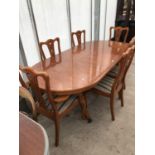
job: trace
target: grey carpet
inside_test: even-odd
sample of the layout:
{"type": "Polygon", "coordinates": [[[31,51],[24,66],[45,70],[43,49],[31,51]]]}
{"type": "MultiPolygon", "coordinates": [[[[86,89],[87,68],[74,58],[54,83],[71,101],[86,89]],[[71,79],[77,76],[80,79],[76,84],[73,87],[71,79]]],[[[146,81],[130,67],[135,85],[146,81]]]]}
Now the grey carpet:
{"type": "Polygon", "coordinates": [[[112,123],[109,106],[109,99],[105,97],[100,96],[90,93],[87,95],[88,101],[88,106],[90,114],[93,120],[93,122],[89,124],[84,120],[81,119],[80,114],[80,108],[75,109],[75,111],[70,114],[70,116],[64,118],[61,122],[60,139],[60,143],[59,147],[54,147],[54,122],[42,116],[39,116],[39,123],[43,125],[48,134],[50,151],[50,155],[134,155],[135,143],[135,123],[134,125],[135,117],[135,96],[134,77],[135,73],[134,66],[134,61],[131,66],[127,75],[126,84],[126,89],[124,92],[124,105],[123,109],[120,105],[120,101],[116,97],[115,104],[115,121],[112,123]]]}

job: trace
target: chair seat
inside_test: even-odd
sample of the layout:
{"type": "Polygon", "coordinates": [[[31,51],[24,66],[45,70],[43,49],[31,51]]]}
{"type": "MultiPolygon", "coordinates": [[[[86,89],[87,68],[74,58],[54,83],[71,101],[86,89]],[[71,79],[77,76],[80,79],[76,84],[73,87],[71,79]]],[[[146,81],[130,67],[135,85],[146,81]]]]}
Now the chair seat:
{"type": "Polygon", "coordinates": [[[107,76],[103,78],[95,87],[95,89],[96,89],[103,92],[110,94],[112,89],[112,87],[114,83],[115,79],[109,76],[107,76]]]}
{"type": "Polygon", "coordinates": [[[76,100],[77,96],[75,95],[71,95],[66,101],[59,104],[57,106],[59,110],[59,112],[61,112],[65,110],[76,100]]]}
{"type": "Polygon", "coordinates": [[[108,74],[108,76],[116,78],[115,77],[117,76],[119,69],[119,65],[116,65],[108,74]]]}
{"type": "MultiPolygon", "coordinates": [[[[60,102],[56,104],[57,108],[59,111],[60,112],[61,112],[68,108],[77,97],[76,95],[70,95],[72,96],[67,96],[67,99],[64,101],[60,102]]],[[[49,111],[52,110],[52,106],[47,100],[46,105],[46,106],[49,111]]],[[[60,96],[60,98],[64,97],[65,96],[60,96]]],[[[57,99],[59,98],[58,96],[57,99]]]]}

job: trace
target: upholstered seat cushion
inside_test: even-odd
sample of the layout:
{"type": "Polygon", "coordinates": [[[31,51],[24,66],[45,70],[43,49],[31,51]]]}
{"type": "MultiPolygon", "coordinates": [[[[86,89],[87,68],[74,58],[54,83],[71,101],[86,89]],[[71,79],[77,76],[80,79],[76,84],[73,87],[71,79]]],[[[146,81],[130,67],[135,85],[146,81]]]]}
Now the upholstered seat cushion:
{"type": "Polygon", "coordinates": [[[112,87],[114,83],[115,79],[109,76],[104,77],[96,86],[95,89],[96,89],[103,92],[108,93],[110,94],[112,89],[112,87]]]}
{"type": "Polygon", "coordinates": [[[58,106],[59,112],[61,112],[65,110],[76,100],[77,96],[75,95],[71,95],[66,101],[59,104],[58,104],[57,108],[58,106]]]}
{"type": "MultiPolygon", "coordinates": [[[[56,104],[57,108],[59,111],[59,112],[63,111],[69,107],[72,103],[73,102],[74,102],[77,97],[76,95],[73,95],[69,96],[67,100],[63,102],[59,103],[56,104]]],[[[48,99],[46,102],[46,106],[49,111],[52,110],[52,104],[48,102],[50,101],[48,99]]]]}
{"type": "Polygon", "coordinates": [[[115,78],[117,75],[119,71],[119,65],[116,65],[108,74],[108,76],[113,77],[115,78]]]}

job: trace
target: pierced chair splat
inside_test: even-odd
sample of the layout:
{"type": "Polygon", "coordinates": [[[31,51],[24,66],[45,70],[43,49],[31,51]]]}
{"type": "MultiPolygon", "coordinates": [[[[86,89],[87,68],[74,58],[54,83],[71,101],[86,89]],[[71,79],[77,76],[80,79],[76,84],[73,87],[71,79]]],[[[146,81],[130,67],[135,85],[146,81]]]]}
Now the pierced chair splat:
{"type": "Polygon", "coordinates": [[[121,41],[126,42],[129,31],[129,28],[128,27],[124,27],[119,26],[115,27],[110,27],[109,31],[110,30],[109,40],[111,40],[118,41],[118,43],[121,39],[123,40],[121,41]],[[114,30],[114,38],[112,37],[112,33],[114,30]],[[122,39],[122,34],[124,33],[124,37],[122,39]]]}
{"type": "Polygon", "coordinates": [[[58,37],[54,39],[48,39],[48,40],[44,42],[40,42],[39,44],[40,52],[41,59],[43,62],[46,58],[47,60],[44,49],[43,50],[43,46],[47,46],[47,48],[49,52],[51,59],[52,62],[56,62],[56,54],[55,43],[57,43],[58,54],[59,60],[60,62],[61,60],[61,51],[60,44],[60,39],[58,37]]]}
{"type": "Polygon", "coordinates": [[[76,36],[77,40],[77,44],[79,47],[82,43],[82,39],[84,44],[85,42],[85,36],[86,38],[85,34],[86,36],[86,31],[84,30],[80,31],[79,29],[78,31],[74,32],[71,33],[71,47],[75,47],[76,45],[75,44],[75,40],[74,36],[76,36]],[[82,37],[83,35],[83,39],[82,37]]]}

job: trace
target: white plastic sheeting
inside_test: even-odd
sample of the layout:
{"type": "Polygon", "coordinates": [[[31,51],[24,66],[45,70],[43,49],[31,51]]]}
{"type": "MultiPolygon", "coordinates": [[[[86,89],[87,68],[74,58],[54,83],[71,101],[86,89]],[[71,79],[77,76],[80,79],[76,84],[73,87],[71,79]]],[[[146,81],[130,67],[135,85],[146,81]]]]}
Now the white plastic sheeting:
{"type": "Polygon", "coordinates": [[[100,25],[99,34],[99,38],[100,40],[104,40],[105,34],[105,30],[106,16],[106,5],[108,0],[101,0],[100,5],[100,25]]]}
{"type": "Polygon", "coordinates": [[[28,65],[30,65],[30,66],[35,64],[36,63],[40,60],[38,48],[35,36],[33,32],[32,24],[31,23],[30,16],[28,11],[28,7],[26,1],[27,0],[20,0],[19,7],[20,8],[19,13],[19,29],[22,42],[24,50],[28,65]]]}
{"type": "Polygon", "coordinates": [[[41,41],[45,41],[49,39],[53,39],[57,37],[61,38],[60,39],[61,49],[63,51],[69,48],[70,48],[70,41],[69,37],[70,33],[69,28],[68,16],[67,15],[66,0],[39,0],[41,1],[36,0],[32,0],[32,4],[35,18],[36,22],[37,29],[40,42],[41,41]]]}
{"type": "Polygon", "coordinates": [[[86,41],[90,41],[91,39],[91,0],[70,0],[70,4],[71,16],[71,24],[72,30],[73,32],[79,30],[84,30],[82,29],[86,30],[86,41]]]}
{"type": "MultiPolygon", "coordinates": [[[[31,0],[38,34],[39,41],[45,41],[48,39],[58,37],[60,38],[61,50],[63,51],[71,47],[70,44],[70,37],[69,18],[67,12],[68,7],[67,6],[67,0],[31,0]]],[[[94,40],[94,17],[95,19],[94,12],[95,0],[69,0],[70,4],[71,26],[71,31],[83,30],[84,28],[86,31],[86,41],[91,41],[91,33],[92,35],[92,40],[94,40]],[[92,11],[91,8],[91,1],[92,3],[92,11]],[[90,17],[92,12],[92,18],[90,17]]],[[[19,16],[20,24],[20,34],[28,65],[32,65],[40,60],[39,51],[37,44],[36,38],[34,32],[31,21],[26,0],[20,0],[20,18],[19,16]]],[[[115,24],[116,9],[117,5],[117,0],[100,0],[100,8],[99,35],[99,40],[109,40],[109,30],[110,26],[114,26],[115,24]],[[107,12],[105,11],[107,7],[107,12]]]]}
{"type": "Polygon", "coordinates": [[[109,29],[110,27],[115,25],[115,20],[117,8],[117,0],[107,0],[107,7],[106,22],[106,29],[105,33],[106,31],[105,36],[105,40],[108,40],[109,38],[109,29]]]}

